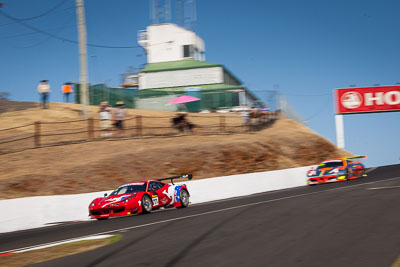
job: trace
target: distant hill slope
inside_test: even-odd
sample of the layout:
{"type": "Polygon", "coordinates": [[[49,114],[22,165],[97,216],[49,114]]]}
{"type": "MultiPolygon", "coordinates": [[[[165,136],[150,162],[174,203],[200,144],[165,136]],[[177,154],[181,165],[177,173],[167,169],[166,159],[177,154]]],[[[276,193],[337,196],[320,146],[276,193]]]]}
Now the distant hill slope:
{"type": "MultiPolygon", "coordinates": [[[[256,133],[213,135],[192,135],[104,141],[98,141],[28,150],[12,154],[0,155],[0,199],[42,195],[84,193],[112,189],[121,184],[141,179],[161,177],[186,173],[192,173],[196,179],[244,173],[265,171],[316,164],[327,158],[347,156],[352,154],[337,148],[325,138],[319,136],[305,126],[288,119],[279,119],[271,127],[256,133]]],[[[13,109],[0,113],[0,129],[13,127],[36,121],[58,121],[80,119],[79,105],[59,103],[51,103],[51,108],[46,110],[33,107],[13,109]]],[[[167,113],[158,111],[129,110],[130,115],[162,116],[167,113]]],[[[97,107],[90,107],[90,114],[97,117],[97,107]]],[[[151,122],[155,124],[162,118],[156,118],[151,122]]]]}

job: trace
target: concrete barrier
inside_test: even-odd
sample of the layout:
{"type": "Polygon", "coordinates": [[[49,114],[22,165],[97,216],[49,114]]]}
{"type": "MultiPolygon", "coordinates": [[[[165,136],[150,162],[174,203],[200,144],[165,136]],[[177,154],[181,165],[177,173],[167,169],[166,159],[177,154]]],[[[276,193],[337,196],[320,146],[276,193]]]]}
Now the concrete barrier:
{"type": "Polygon", "coordinates": [[[277,190],[306,185],[306,172],[309,167],[299,167],[301,168],[296,168],[281,170],[244,174],[197,180],[186,182],[191,196],[191,203],[198,203],[236,197],[277,190]]]}
{"type": "MultiPolygon", "coordinates": [[[[98,197],[102,197],[105,192],[110,193],[112,190],[85,194],[64,195],[50,196],[42,196],[3,200],[0,201],[0,208],[4,215],[0,217],[0,233],[46,226],[67,221],[75,221],[88,220],[88,206],[93,199],[98,197]]],[[[265,172],[261,172],[204,179],[185,182],[187,185],[191,196],[190,200],[192,204],[200,203],[254,194],[263,192],[283,189],[306,185],[306,171],[309,167],[303,167],[265,172]]]]}

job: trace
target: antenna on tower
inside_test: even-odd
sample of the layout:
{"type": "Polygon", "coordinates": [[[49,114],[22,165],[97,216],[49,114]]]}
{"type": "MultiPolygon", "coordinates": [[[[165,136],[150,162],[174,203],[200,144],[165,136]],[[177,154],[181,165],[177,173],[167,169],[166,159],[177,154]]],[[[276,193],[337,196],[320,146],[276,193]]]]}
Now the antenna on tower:
{"type": "Polygon", "coordinates": [[[184,22],[184,26],[186,29],[194,31],[194,29],[195,23],[197,19],[196,10],[196,0],[184,0],[184,16],[183,18],[184,22]]]}
{"type": "Polygon", "coordinates": [[[171,0],[150,0],[150,15],[152,23],[153,24],[155,24],[166,23],[171,21],[171,0]]]}
{"type": "Polygon", "coordinates": [[[171,0],[165,0],[164,10],[165,22],[171,22],[171,0]]]}
{"type": "Polygon", "coordinates": [[[158,3],[158,1],[156,0],[151,0],[149,1],[150,5],[150,17],[153,25],[154,24],[158,24],[158,20],[157,22],[156,17],[157,10],[156,6],[158,3]]]}
{"type": "Polygon", "coordinates": [[[176,16],[176,20],[177,24],[183,26],[184,24],[184,0],[175,0],[176,16]]]}

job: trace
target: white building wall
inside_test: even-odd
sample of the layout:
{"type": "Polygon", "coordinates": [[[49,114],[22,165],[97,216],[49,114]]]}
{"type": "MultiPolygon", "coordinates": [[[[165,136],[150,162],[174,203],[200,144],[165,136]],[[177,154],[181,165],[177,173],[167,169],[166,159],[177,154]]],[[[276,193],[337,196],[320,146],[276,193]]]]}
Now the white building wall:
{"type": "Polygon", "coordinates": [[[177,111],[177,105],[173,104],[172,105],[168,105],[167,103],[177,97],[177,95],[172,94],[166,96],[137,99],[135,102],[135,109],[153,110],[170,111],[174,112],[177,111]]]}
{"type": "Polygon", "coordinates": [[[171,87],[209,84],[224,83],[224,71],[222,67],[209,67],[207,68],[201,68],[181,70],[167,71],[154,72],[142,73],[139,74],[139,89],[164,88],[171,87]]]}
{"type": "Polygon", "coordinates": [[[146,31],[142,31],[138,33],[139,44],[143,46],[147,53],[147,59],[148,63],[174,61],[188,59],[188,57],[184,58],[183,49],[183,45],[192,45],[196,52],[193,57],[189,58],[205,61],[205,46],[204,41],[193,32],[174,24],[159,24],[157,25],[152,25],[147,27],[146,31]]]}

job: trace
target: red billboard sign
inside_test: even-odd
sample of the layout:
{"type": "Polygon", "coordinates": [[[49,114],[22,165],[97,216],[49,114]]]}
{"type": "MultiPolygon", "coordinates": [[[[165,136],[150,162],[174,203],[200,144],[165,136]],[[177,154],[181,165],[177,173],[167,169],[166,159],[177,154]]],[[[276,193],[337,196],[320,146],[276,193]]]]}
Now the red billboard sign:
{"type": "Polygon", "coordinates": [[[400,111],[400,86],[378,86],[376,87],[350,88],[340,89],[336,89],[335,92],[336,114],[342,114],[360,113],[375,112],[400,111]]]}

